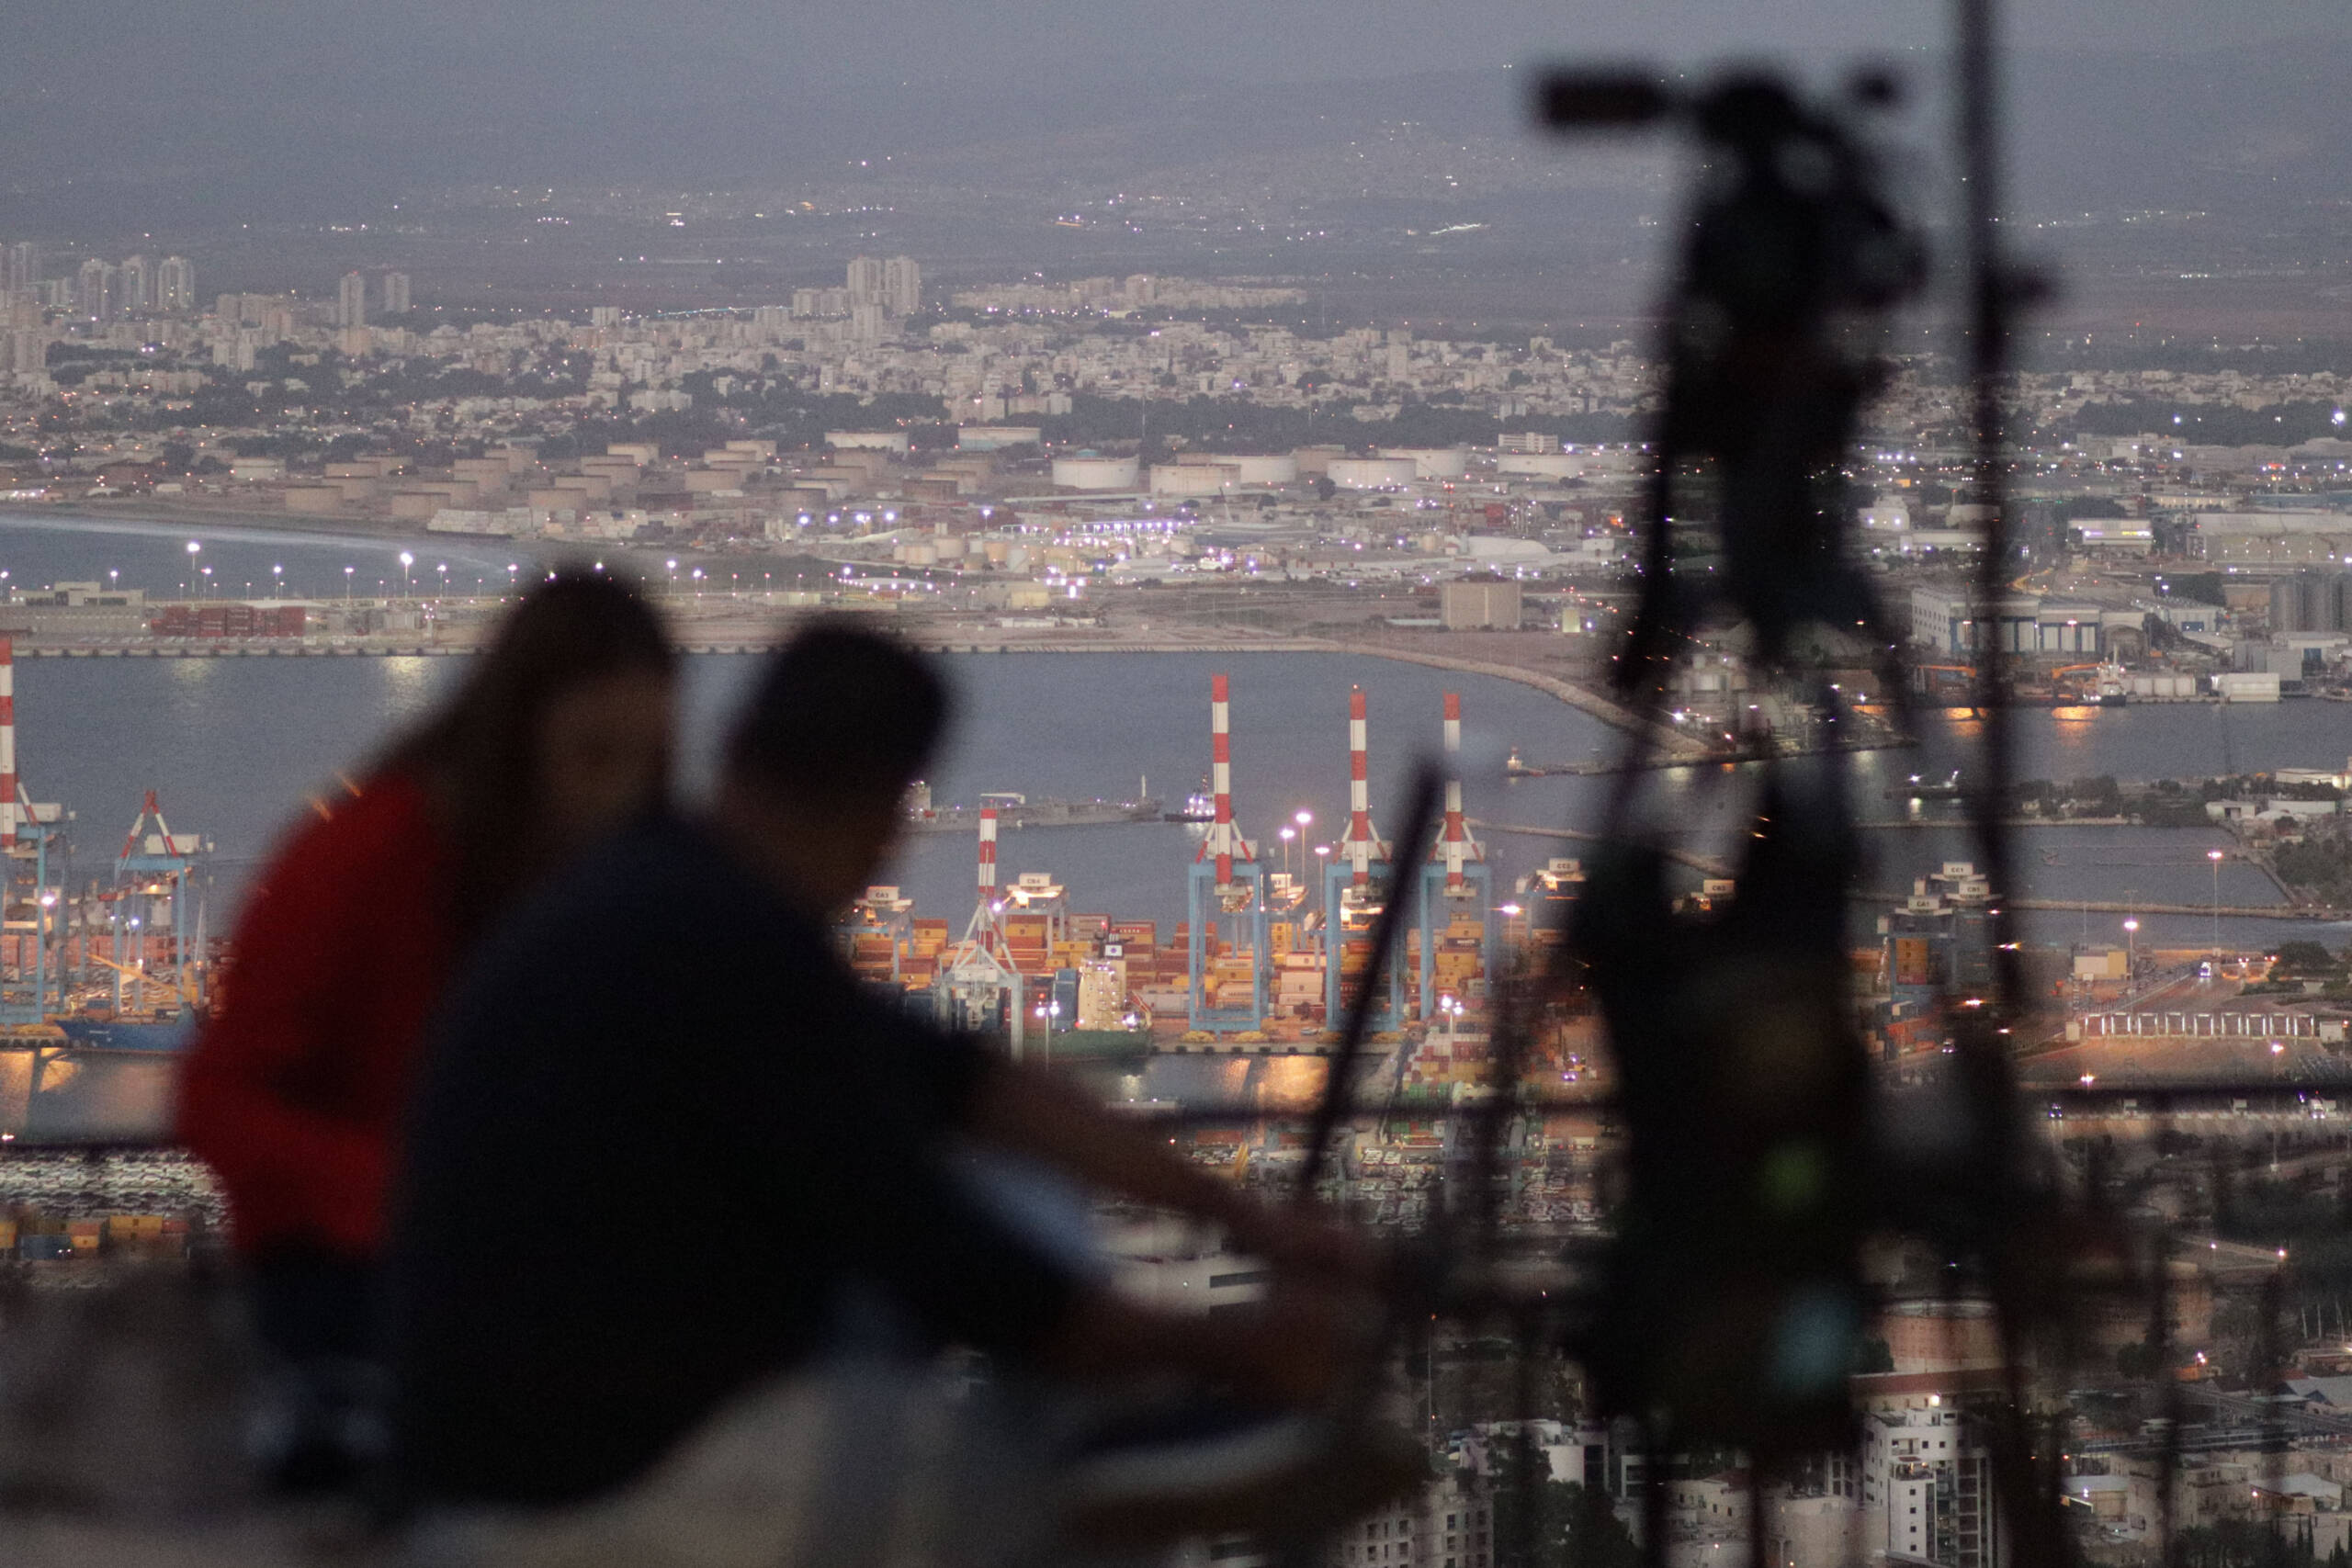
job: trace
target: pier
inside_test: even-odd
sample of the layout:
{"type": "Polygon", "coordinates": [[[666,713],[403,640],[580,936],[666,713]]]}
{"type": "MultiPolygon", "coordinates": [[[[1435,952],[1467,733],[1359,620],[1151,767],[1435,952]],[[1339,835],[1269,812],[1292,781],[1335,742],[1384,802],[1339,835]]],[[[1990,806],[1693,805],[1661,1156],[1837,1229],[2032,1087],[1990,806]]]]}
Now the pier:
{"type": "MultiPolygon", "coordinates": [[[[2133,916],[2164,915],[2206,918],[2280,919],[2352,923],[2352,908],[2290,903],[2254,906],[2138,901],[2062,899],[2020,897],[2001,900],[2007,908],[2032,912],[2084,912],[2133,916]]],[[[1503,823],[1480,818],[1473,824],[1486,831],[1591,843],[1605,842],[1605,835],[1583,829],[1503,823]]],[[[1663,852],[1668,859],[1713,877],[1734,877],[1736,870],[1721,859],[1689,851],[1668,849],[1663,852]]],[[[1907,892],[1857,890],[1849,896],[1860,902],[1902,904],[1912,896],[1907,892]]]]}

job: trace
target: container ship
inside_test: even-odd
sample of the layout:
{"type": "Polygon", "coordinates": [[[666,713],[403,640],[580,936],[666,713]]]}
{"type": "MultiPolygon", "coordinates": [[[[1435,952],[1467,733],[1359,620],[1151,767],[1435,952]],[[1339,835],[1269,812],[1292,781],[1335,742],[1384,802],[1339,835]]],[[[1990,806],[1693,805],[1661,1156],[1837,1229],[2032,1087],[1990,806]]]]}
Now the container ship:
{"type": "Polygon", "coordinates": [[[983,792],[977,806],[935,804],[927,784],[918,782],[910,790],[903,811],[909,830],[922,832],[976,832],[983,811],[992,810],[1000,826],[1006,829],[1102,826],[1161,821],[1161,802],[1143,792],[1130,801],[1069,800],[1050,797],[1033,799],[1014,792],[983,792]]]}

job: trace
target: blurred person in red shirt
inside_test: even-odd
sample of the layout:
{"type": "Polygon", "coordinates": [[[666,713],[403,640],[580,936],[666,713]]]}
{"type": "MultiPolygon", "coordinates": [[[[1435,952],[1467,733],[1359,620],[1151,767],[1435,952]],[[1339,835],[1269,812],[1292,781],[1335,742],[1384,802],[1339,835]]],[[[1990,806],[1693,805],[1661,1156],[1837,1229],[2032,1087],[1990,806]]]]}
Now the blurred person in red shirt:
{"type": "Polygon", "coordinates": [[[451,699],[383,754],[349,797],[287,838],[255,885],[238,924],[219,1005],[194,1045],[179,1088],[178,1133],[221,1180],[255,1325],[273,1368],[254,1436],[257,1454],[275,1486],[289,1492],[334,1491],[357,1481],[380,1442],[375,1286],[387,1199],[423,1032],[470,940],[541,876],[597,838],[666,799],[673,741],[674,661],[659,615],[627,584],[602,574],[564,571],[526,593],[451,699]]]}

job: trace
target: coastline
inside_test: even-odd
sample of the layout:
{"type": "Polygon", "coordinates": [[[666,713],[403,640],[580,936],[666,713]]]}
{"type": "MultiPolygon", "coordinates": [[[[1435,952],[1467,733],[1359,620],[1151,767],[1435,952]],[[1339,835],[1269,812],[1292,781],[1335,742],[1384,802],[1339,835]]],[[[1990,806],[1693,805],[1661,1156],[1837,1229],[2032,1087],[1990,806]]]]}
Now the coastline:
{"type": "Polygon", "coordinates": [[[105,520],[130,524],[232,526],[263,532],[321,536],[387,543],[435,538],[428,530],[401,521],[367,519],[340,514],[320,514],[283,511],[257,512],[248,507],[209,506],[183,501],[140,499],[134,503],[81,500],[67,502],[14,502],[6,503],[12,513],[32,521],[105,520]]]}
{"type": "MultiPolygon", "coordinates": [[[[940,653],[1082,652],[1190,653],[1322,652],[1385,659],[1513,682],[1532,688],[1623,733],[1645,735],[1667,756],[1702,762],[1713,755],[1686,733],[1658,724],[1597,691],[1521,665],[1438,651],[1307,636],[1235,637],[1228,628],[1197,638],[1103,628],[1090,637],[1019,638],[986,635],[999,628],[974,627],[969,634],[916,624],[900,628],[915,646],[940,653]]],[[[405,522],[203,504],[167,498],[14,503],[9,513],[33,524],[89,522],[218,528],[361,541],[380,545],[449,542],[451,538],[405,522]]],[[[33,636],[21,638],[18,652],[32,657],[193,657],[458,653],[473,651],[474,642],[443,645],[411,637],[390,639],[349,639],[340,645],[284,649],[254,646],[201,648],[188,644],[45,645],[33,636]]],[[[707,636],[695,636],[688,616],[676,640],[689,653],[758,653],[774,646],[778,634],[725,623],[707,636]]],[[[616,541],[609,553],[629,559],[646,547],[616,541]]],[[[514,540],[514,549],[541,549],[547,541],[514,540]]]]}

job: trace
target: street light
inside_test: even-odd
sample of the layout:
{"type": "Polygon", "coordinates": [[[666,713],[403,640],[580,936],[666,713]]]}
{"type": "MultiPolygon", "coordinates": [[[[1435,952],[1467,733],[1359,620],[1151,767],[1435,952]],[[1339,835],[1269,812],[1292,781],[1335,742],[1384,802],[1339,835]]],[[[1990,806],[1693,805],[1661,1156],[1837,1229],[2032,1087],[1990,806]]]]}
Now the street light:
{"type": "Polygon", "coordinates": [[[2220,848],[2208,851],[2208,857],[2211,869],[2212,885],[2211,915],[2211,948],[2217,962],[2221,953],[2218,932],[2219,905],[2218,877],[2220,866],[2224,857],[2220,848]]]}
{"type": "Polygon", "coordinates": [[[1279,829],[1278,835],[1283,845],[1283,865],[1285,875],[1290,872],[1290,846],[1297,835],[1295,829],[1288,825],[1279,829]]]}
{"type": "Polygon", "coordinates": [[[414,559],[413,554],[404,550],[398,557],[403,571],[403,598],[412,596],[412,581],[411,573],[414,559]]]}
{"type": "Polygon", "coordinates": [[[196,558],[202,548],[198,541],[190,539],[186,546],[186,551],[188,557],[188,572],[184,575],[184,592],[192,595],[195,582],[194,574],[196,558]]]}
{"type": "Polygon", "coordinates": [[[273,575],[273,598],[283,598],[283,577],[284,570],[282,564],[273,564],[271,570],[273,575]]]}
{"type": "Polygon", "coordinates": [[[2136,932],[2140,927],[2136,918],[2127,918],[2123,923],[2123,928],[2127,935],[2127,984],[2136,977],[2136,932]]]}
{"type": "Polygon", "coordinates": [[[347,564],[343,570],[346,580],[346,603],[352,602],[353,594],[353,580],[356,568],[347,564]]]}

